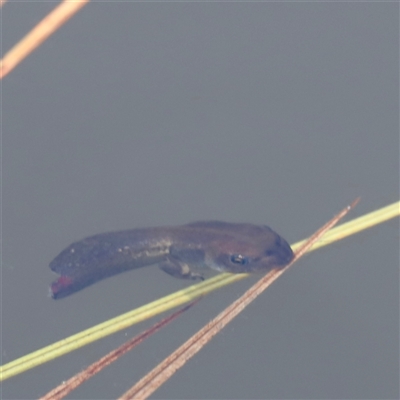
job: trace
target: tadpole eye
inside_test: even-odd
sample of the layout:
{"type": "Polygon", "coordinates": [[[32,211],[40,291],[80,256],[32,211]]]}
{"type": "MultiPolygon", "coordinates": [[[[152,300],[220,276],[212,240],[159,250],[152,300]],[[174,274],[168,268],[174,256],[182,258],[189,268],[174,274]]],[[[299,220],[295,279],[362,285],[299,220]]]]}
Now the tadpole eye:
{"type": "Polygon", "coordinates": [[[234,254],[236,255],[231,255],[230,259],[232,263],[238,264],[241,265],[246,265],[248,262],[248,258],[240,254],[234,254]]]}

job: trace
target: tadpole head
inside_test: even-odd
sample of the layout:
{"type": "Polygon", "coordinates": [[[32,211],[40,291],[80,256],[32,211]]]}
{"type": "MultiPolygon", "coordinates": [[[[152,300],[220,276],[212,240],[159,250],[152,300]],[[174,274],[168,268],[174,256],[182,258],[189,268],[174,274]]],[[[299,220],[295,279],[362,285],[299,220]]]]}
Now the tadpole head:
{"type": "Polygon", "coordinates": [[[294,256],[293,252],[287,241],[271,230],[269,235],[265,236],[265,240],[245,242],[247,241],[232,242],[224,246],[222,251],[218,254],[215,254],[214,263],[218,266],[218,269],[228,272],[237,273],[267,272],[275,268],[280,269],[290,263],[294,256]]]}

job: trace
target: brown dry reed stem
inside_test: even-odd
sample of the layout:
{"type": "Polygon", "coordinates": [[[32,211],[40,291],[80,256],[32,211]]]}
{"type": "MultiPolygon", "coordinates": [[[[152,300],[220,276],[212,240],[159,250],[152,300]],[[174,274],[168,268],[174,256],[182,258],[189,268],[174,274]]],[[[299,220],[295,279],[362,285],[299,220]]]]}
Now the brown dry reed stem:
{"type": "Polygon", "coordinates": [[[119,398],[119,400],[138,399],[146,399],[166,381],[208,342],[217,333],[249,304],[273,282],[296,262],[317,241],[355,206],[359,202],[359,197],[353,203],[344,209],[309,238],[306,243],[297,250],[294,258],[291,263],[281,270],[273,270],[262,278],[248,290],[238,299],[205,326],[139,381],[130,389],[119,398]]]}
{"type": "Polygon", "coordinates": [[[22,39],[9,51],[4,56],[2,60],[0,60],[0,80],[5,76],[13,69],[26,57],[60,27],[86,4],[90,0],[80,0],[78,1],[64,0],[40,22],[22,39]]]}
{"type": "Polygon", "coordinates": [[[150,328],[144,331],[109,353],[79,373],[55,388],[39,399],[40,400],[60,400],[66,396],[77,387],[83,383],[128,352],[138,345],[143,341],[177,318],[186,311],[199,302],[202,297],[198,298],[181,309],[168,316],[155,324],[150,328]]]}

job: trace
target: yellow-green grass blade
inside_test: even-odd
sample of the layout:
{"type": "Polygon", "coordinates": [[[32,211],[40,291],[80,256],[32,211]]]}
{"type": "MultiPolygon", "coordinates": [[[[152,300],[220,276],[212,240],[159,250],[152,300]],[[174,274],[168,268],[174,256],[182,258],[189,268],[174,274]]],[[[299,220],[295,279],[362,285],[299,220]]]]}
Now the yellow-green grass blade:
{"type": "MultiPolygon", "coordinates": [[[[400,201],[399,201],[370,213],[369,213],[333,228],[324,235],[322,239],[312,246],[310,252],[344,238],[347,237],[396,217],[400,215],[400,201]]],[[[293,250],[302,245],[306,240],[297,243],[292,246],[293,250]]]]}

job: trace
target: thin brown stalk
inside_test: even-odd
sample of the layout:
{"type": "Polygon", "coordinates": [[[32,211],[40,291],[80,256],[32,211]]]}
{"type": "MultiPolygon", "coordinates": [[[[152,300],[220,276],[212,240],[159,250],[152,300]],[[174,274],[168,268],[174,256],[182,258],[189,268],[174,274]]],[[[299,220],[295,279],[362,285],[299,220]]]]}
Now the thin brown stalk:
{"type": "Polygon", "coordinates": [[[200,297],[186,306],[158,322],[150,328],[131,339],[116,349],[112,351],[79,373],[55,388],[39,399],[40,400],[59,400],[65,397],[73,390],[112,363],[146,339],[174,320],[198,302],[202,298],[200,297]]]}
{"type": "Polygon", "coordinates": [[[69,19],[85,5],[89,0],[72,1],[68,0],[64,0],[40,22],[19,42],[8,52],[5,55],[1,61],[0,59],[0,80],[5,76],[13,69],[26,57],[69,19]]]}
{"type": "Polygon", "coordinates": [[[139,381],[130,389],[119,398],[119,400],[138,399],[146,399],[166,381],[209,341],[218,332],[282,274],[289,268],[317,241],[342,218],[358,203],[359,199],[356,199],[353,203],[344,209],[315,233],[309,239],[301,248],[297,250],[294,258],[292,262],[282,270],[274,270],[267,274],[248,290],[237,300],[229,306],[214,319],[206,325],[198,332],[139,381]]]}

